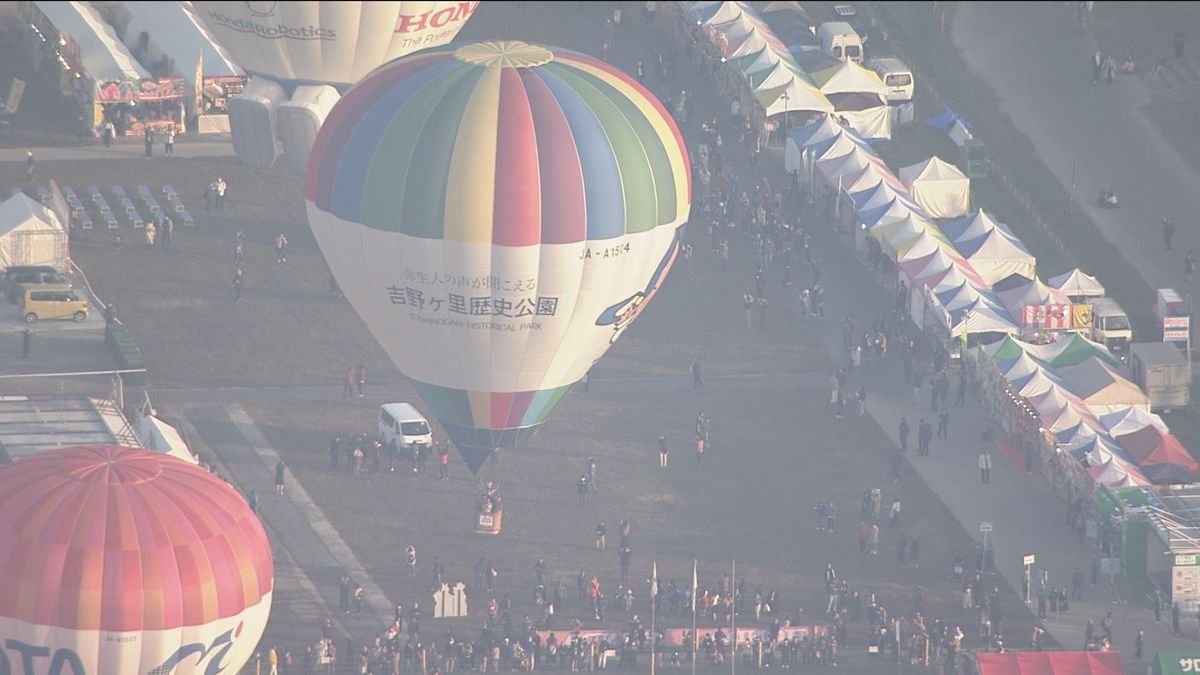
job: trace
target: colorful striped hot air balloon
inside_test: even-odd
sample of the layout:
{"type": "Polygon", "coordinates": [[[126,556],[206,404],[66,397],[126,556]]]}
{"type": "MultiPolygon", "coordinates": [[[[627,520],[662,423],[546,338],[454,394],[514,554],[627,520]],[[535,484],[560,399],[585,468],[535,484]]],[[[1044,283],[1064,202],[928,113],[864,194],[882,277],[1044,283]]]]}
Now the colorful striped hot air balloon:
{"type": "Polygon", "coordinates": [[[521,444],[540,425],[572,384],[580,380],[658,290],[678,251],[690,207],[690,170],[683,138],[660,101],[632,79],[600,61],[578,53],[517,42],[488,42],[425,52],[382,66],[351,90],[331,113],[313,148],[305,185],[310,226],[341,288],[399,368],[412,379],[474,471],[493,449],[521,444]]]}
{"type": "Polygon", "coordinates": [[[237,672],[253,653],[269,616],[273,585],[273,564],[269,543],[257,516],[234,488],[195,465],[158,453],[114,447],[74,447],[23,457],[0,469],[0,637],[0,672],[19,672],[141,675],[237,672]]]}

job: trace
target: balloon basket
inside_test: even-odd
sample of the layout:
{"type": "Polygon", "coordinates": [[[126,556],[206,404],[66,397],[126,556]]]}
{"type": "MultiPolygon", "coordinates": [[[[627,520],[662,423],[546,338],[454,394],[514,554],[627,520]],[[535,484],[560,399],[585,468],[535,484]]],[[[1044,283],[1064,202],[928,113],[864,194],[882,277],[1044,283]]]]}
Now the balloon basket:
{"type": "Polygon", "coordinates": [[[499,534],[502,527],[502,516],[503,512],[485,512],[481,511],[477,513],[475,529],[476,533],[494,535],[499,534]]]}

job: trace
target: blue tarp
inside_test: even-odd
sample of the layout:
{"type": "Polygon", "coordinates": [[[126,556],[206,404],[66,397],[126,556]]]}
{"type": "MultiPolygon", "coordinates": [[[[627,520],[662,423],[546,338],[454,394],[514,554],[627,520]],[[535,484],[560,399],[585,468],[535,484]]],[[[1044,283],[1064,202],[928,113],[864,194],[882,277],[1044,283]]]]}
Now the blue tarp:
{"type": "Polygon", "coordinates": [[[926,124],[934,128],[947,133],[952,129],[956,121],[973,133],[973,127],[960,115],[948,107],[945,107],[942,112],[937,115],[924,119],[926,124]]]}

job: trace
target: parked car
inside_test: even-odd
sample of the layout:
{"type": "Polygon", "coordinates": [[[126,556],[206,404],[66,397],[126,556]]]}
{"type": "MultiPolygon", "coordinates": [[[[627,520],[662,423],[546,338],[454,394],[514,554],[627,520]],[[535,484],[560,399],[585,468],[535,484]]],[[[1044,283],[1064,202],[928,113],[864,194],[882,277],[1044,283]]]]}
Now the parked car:
{"type": "Polygon", "coordinates": [[[77,322],[83,322],[89,313],[87,300],[80,297],[70,285],[62,284],[21,284],[20,307],[26,322],[33,323],[45,319],[71,319],[77,322]]]}
{"type": "Polygon", "coordinates": [[[21,285],[26,284],[56,284],[70,286],[72,281],[52,266],[13,266],[6,269],[3,277],[4,287],[7,291],[7,295],[10,301],[15,304],[19,302],[21,295],[21,285]]]}

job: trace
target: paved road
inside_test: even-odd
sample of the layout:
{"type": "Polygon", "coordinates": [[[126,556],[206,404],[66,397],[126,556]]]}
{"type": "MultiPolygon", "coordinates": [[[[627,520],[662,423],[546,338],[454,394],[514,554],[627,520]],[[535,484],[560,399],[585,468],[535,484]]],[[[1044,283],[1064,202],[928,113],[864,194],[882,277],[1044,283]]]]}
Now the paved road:
{"type": "Polygon", "coordinates": [[[1112,84],[1091,84],[1091,56],[1096,49],[1094,36],[1075,34],[1073,8],[1060,3],[960,3],[955,15],[954,38],[972,72],[994,88],[1015,125],[1032,141],[1065,188],[1070,188],[1073,161],[1078,183],[1078,197],[1107,239],[1115,243],[1151,286],[1185,288],[1182,258],[1191,247],[1200,250],[1200,230],[1195,219],[1200,210],[1200,177],[1161,136],[1140,108],[1150,100],[1151,90],[1139,77],[1120,77],[1112,84]],[[1101,187],[1116,190],[1122,205],[1119,210],[1102,210],[1093,205],[1101,187]],[[1164,256],[1161,218],[1171,216],[1177,225],[1172,254],[1164,256]]]}
{"type": "MultiPolygon", "coordinates": [[[[90,140],[81,146],[62,146],[19,148],[0,148],[0,162],[25,162],[28,149],[34,151],[36,162],[72,160],[116,159],[130,159],[144,156],[144,146],[142,142],[134,140],[123,140],[110,147],[106,147],[98,141],[90,140]]],[[[200,139],[178,137],[175,144],[173,156],[178,158],[219,157],[234,156],[233,146],[228,136],[200,139]]],[[[154,148],[154,157],[161,157],[163,153],[162,141],[156,141],[154,148]]]]}

